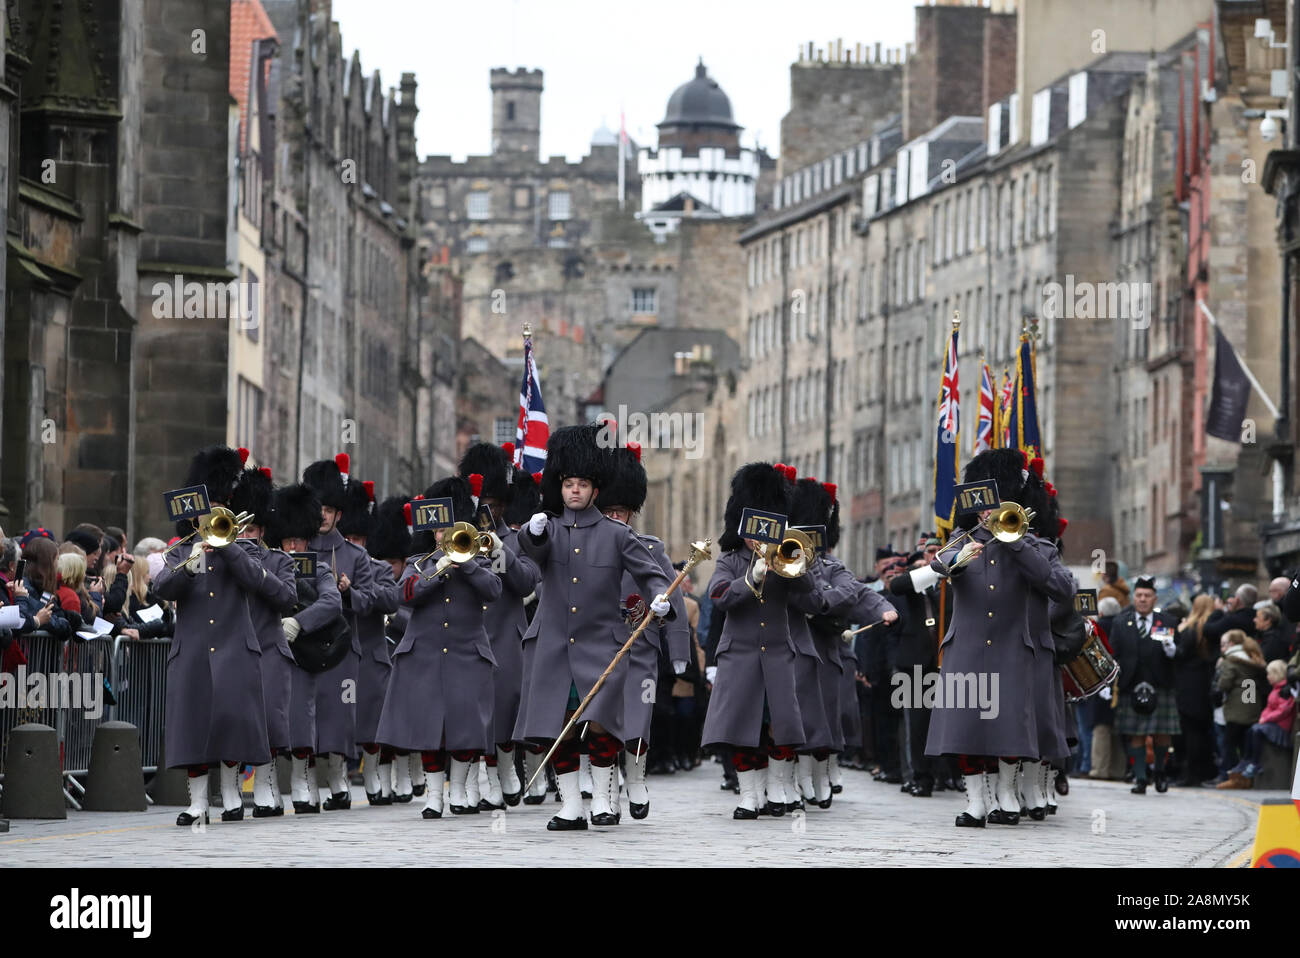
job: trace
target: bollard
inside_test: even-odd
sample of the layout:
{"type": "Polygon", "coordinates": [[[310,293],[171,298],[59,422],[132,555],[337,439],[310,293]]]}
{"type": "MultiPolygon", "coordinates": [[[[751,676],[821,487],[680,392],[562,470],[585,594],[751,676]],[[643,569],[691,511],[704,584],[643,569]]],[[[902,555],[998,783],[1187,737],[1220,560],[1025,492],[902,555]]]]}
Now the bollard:
{"type": "Polygon", "coordinates": [[[148,806],[143,779],[139,733],[135,726],[128,722],[108,721],[100,724],[95,730],[84,806],[87,811],[146,811],[148,806]]]}
{"type": "Polygon", "coordinates": [[[165,746],[160,751],[158,768],[147,790],[148,794],[156,805],[186,807],[190,804],[187,781],[187,775],[184,769],[166,768],[165,746]]]}
{"type": "Polygon", "coordinates": [[[60,764],[58,739],[55,729],[46,725],[29,723],[16,727],[10,734],[5,773],[2,814],[13,819],[63,819],[67,817],[60,764]]]}

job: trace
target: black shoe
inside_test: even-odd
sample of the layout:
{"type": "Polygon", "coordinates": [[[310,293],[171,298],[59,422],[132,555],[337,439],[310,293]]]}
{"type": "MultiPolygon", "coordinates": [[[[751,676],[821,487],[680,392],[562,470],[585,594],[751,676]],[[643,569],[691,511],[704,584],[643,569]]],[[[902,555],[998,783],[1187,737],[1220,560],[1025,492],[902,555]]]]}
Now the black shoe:
{"type": "Polygon", "coordinates": [[[784,807],[787,812],[792,813],[796,811],[803,811],[806,807],[802,798],[794,802],[789,802],[785,803],[784,807]]]}
{"type": "Polygon", "coordinates": [[[577,830],[588,830],[588,824],[586,818],[580,818],[575,820],[565,819],[556,815],[547,823],[547,830],[554,831],[577,830]]]}
{"type": "Polygon", "coordinates": [[[461,806],[452,804],[447,807],[453,815],[462,815],[479,814],[481,810],[476,806],[461,806]]]}
{"type": "Polygon", "coordinates": [[[426,784],[421,784],[413,786],[412,796],[416,797],[420,797],[424,796],[426,788],[426,784]]]}
{"type": "Polygon", "coordinates": [[[910,793],[913,797],[931,797],[933,790],[933,786],[926,784],[913,784],[910,793]]]}
{"type": "Polygon", "coordinates": [[[1018,825],[1020,817],[1018,813],[1009,813],[999,809],[995,809],[988,814],[987,821],[990,824],[1003,825],[1018,825]]]}
{"type": "Polygon", "coordinates": [[[756,820],[759,816],[759,811],[748,809],[741,807],[736,807],[733,812],[733,819],[738,820],[756,820]]]}
{"type": "Polygon", "coordinates": [[[784,803],[774,803],[768,800],[758,809],[758,814],[763,816],[780,817],[784,815],[786,811],[784,803]]]}
{"type": "MultiPolygon", "coordinates": [[[[198,820],[198,816],[191,815],[187,811],[183,811],[177,816],[176,825],[182,827],[191,826],[194,822],[198,820]]],[[[202,815],[203,825],[208,825],[210,821],[208,812],[206,810],[202,815]]]]}
{"type": "Polygon", "coordinates": [[[382,793],[366,793],[368,804],[372,806],[384,806],[393,804],[393,795],[383,796],[382,793]]]}
{"type": "Polygon", "coordinates": [[[1029,817],[1035,821],[1043,821],[1047,816],[1047,806],[1037,807],[1029,810],[1029,817]]]}
{"type": "Polygon", "coordinates": [[[591,823],[596,826],[614,826],[619,824],[622,815],[618,813],[601,813],[591,815],[591,823]]]}
{"type": "Polygon", "coordinates": [[[505,806],[503,805],[494,805],[485,798],[481,798],[478,803],[477,807],[480,812],[488,812],[496,810],[503,810],[505,806]]]}
{"type": "Polygon", "coordinates": [[[542,804],[545,800],[545,795],[525,795],[522,800],[525,805],[537,805],[542,804]]]}
{"type": "Polygon", "coordinates": [[[819,801],[814,801],[813,803],[823,810],[831,808],[833,796],[819,801]]]}
{"type": "Polygon", "coordinates": [[[1058,795],[1064,796],[1069,794],[1069,779],[1064,770],[1058,770],[1055,776],[1054,785],[1055,790],[1058,795]]]}
{"type": "MultiPolygon", "coordinates": [[[[590,800],[592,797],[592,793],[589,791],[581,791],[581,797],[585,800],[590,800]]],[[[557,795],[557,801],[558,799],[558,793],[557,795]]]]}
{"type": "Polygon", "coordinates": [[[1021,805],[1019,813],[1020,817],[1025,818],[1029,816],[1030,811],[1027,806],[1021,805]]]}
{"type": "Polygon", "coordinates": [[[222,811],[221,818],[222,822],[233,822],[242,821],[244,817],[244,809],[242,804],[234,809],[222,811]]]}
{"type": "Polygon", "coordinates": [[[1129,790],[1134,794],[1145,794],[1147,790],[1147,784],[1146,780],[1140,780],[1129,790]]]}
{"type": "Polygon", "coordinates": [[[1058,806],[1053,804],[1049,804],[1046,809],[1048,815],[1056,815],[1058,806]]]}
{"type": "Polygon", "coordinates": [[[1166,775],[1162,773],[1156,773],[1154,780],[1155,788],[1158,793],[1163,793],[1167,792],[1168,786],[1168,780],[1166,775]]]}
{"type": "Polygon", "coordinates": [[[319,814],[321,810],[320,803],[314,803],[294,801],[293,803],[295,814],[319,814]]]}
{"type": "Polygon", "coordinates": [[[336,810],[349,810],[351,807],[351,796],[349,792],[334,793],[325,801],[323,806],[325,810],[333,811],[336,810]]]}
{"type": "Polygon", "coordinates": [[[972,816],[966,812],[962,812],[956,819],[955,823],[956,827],[986,828],[986,823],[984,819],[972,816]]]}
{"type": "Polygon", "coordinates": [[[414,796],[414,791],[413,793],[404,795],[394,793],[391,798],[392,803],[399,804],[403,804],[410,803],[414,796]]]}
{"type": "Polygon", "coordinates": [[[947,790],[947,786],[943,779],[940,778],[935,780],[931,789],[936,792],[942,792],[947,790]]]}
{"type": "Polygon", "coordinates": [[[738,789],[738,781],[733,778],[727,778],[725,776],[720,785],[720,789],[726,791],[730,791],[738,789]]]}
{"type": "Polygon", "coordinates": [[[504,804],[510,807],[515,807],[519,805],[521,798],[521,792],[516,792],[514,793],[503,793],[504,804]]]}
{"type": "Polygon", "coordinates": [[[629,800],[629,810],[633,819],[638,820],[643,820],[648,816],[649,808],[649,802],[642,804],[634,803],[629,800]]]}
{"type": "Polygon", "coordinates": [[[902,781],[901,773],[894,772],[884,775],[880,780],[888,784],[900,784],[902,781]]]}
{"type": "Polygon", "coordinates": [[[436,809],[426,807],[421,811],[422,818],[427,820],[440,819],[442,816],[442,812],[436,809]]]}
{"type": "Polygon", "coordinates": [[[831,786],[832,795],[837,795],[843,793],[843,788],[842,784],[835,784],[831,786]]]}
{"type": "Polygon", "coordinates": [[[260,818],[279,817],[283,815],[284,811],[283,807],[275,806],[257,806],[255,805],[252,812],[252,817],[256,819],[260,818]]]}
{"type": "Polygon", "coordinates": [[[900,792],[910,792],[912,788],[914,783],[910,780],[904,780],[900,786],[900,792]]]}

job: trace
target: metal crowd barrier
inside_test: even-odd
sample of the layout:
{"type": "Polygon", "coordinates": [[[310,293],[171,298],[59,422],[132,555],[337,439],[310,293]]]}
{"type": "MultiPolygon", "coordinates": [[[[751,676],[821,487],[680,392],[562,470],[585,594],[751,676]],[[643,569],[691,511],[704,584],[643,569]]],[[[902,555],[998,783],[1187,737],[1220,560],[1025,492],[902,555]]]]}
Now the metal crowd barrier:
{"type": "Polygon", "coordinates": [[[17,675],[9,674],[9,693],[16,697],[13,708],[6,701],[0,709],[0,778],[2,782],[11,729],[26,723],[40,723],[56,728],[66,797],[74,807],[81,808],[79,798],[85,790],[76,777],[88,774],[95,730],[103,721],[120,720],[131,722],[140,730],[143,772],[156,770],[162,751],[167,654],[171,639],[132,640],[121,636],[87,640],[60,640],[42,631],[13,637],[28,660],[20,670],[24,681],[20,687],[17,675]],[[38,674],[45,687],[44,702],[36,705],[31,682],[38,674]],[[109,704],[110,693],[115,704],[109,704]]]}

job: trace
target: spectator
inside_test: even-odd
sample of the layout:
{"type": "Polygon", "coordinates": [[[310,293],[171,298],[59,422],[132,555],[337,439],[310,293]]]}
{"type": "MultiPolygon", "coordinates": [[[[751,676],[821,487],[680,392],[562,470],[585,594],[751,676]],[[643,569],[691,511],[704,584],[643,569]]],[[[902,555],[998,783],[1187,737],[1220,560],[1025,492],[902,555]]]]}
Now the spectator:
{"type": "Polygon", "coordinates": [[[15,597],[25,617],[33,619],[37,628],[46,630],[57,639],[69,639],[74,631],[74,624],[67,613],[59,608],[55,592],[58,587],[56,562],[58,548],[51,537],[44,535],[32,535],[23,549],[22,557],[26,560],[26,572],[21,592],[15,584],[15,597]]]}
{"type": "Polygon", "coordinates": [[[1234,629],[1224,634],[1229,646],[1219,664],[1216,681],[1217,688],[1226,694],[1223,702],[1225,743],[1220,766],[1225,774],[1241,760],[1247,733],[1250,727],[1258,721],[1263,707],[1259,694],[1260,688],[1267,679],[1265,660],[1256,641],[1240,630],[1234,629]]]}
{"type": "Polygon", "coordinates": [[[1182,767],[1182,777],[1177,784],[1184,787],[1195,787],[1216,775],[1214,760],[1214,706],[1211,695],[1215,658],[1212,645],[1203,628],[1214,610],[1214,597],[1205,592],[1194,597],[1191,613],[1179,624],[1176,638],[1177,654],[1174,664],[1177,701],[1182,732],[1182,742],[1178,752],[1182,767]]]}
{"type": "Polygon", "coordinates": [[[1290,657],[1292,644],[1291,637],[1285,634],[1282,627],[1283,616],[1280,609],[1270,601],[1264,604],[1254,611],[1255,636],[1259,644],[1266,663],[1278,659],[1284,661],[1290,657]]]}
{"type": "Polygon", "coordinates": [[[1250,788],[1259,771],[1265,742],[1289,752],[1291,744],[1290,739],[1295,713],[1295,701],[1287,684],[1287,667],[1284,661],[1276,658],[1267,664],[1266,673],[1271,689],[1267,702],[1257,722],[1250,726],[1245,739],[1242,761],[1230,770],[1228,780],[1217,785],[1221,789],[1250,788]]]}
{"type": "Polygon", "coordinates": [[[880,767],[872,779],[890,784],[901,784],[903,780],[901,745],[903,730],[903,710],[893,704],[894,697],[891,693],[891,675],[898,670],[898,654],[902,632],[902,620],[906,613],[905,598],[888,592],[889,583],[905,569],[906,556],[897,553],[886,563],[878,563],[884,588],[884,598],[899,612],[899,621],[882,628],[862,633],[867,639],[868,653],[866,679],[871,689],[871,715],[875,736],[875,756],[880,767]]]}
{"type": "Polygon", "coordinates": [[[171,603],[157,597],[152,589],[152,577],[148,557],[165,549],[167,545],[159,538],[146,538],[137,543],[133,552],[133,561],[127,565],[127,572],[120,576],[123,582],[129,582],[124,620],[116,631],[132,639],[144,639],[172,637],[174,629],[174,616],[171,603]],[[149,622],[140,617],[140,611],[158,605],[163,613],[162,618],[149,622]]]}
{"type": "Polygon", "coordinates": [[[1242,584],[1225,604],[1209,617],[1204,627],[1206,637],[1212,642],[1217,641],[1230,630],[1236,629],[1242,631],[1248,636],[1252,636],[1255,631],[1253,606],[1258,599],[1257,589],[1251,584],[1242,584]]]}
{"type": "Polygon", "coordinates": [[[100,610],[92,598],[86,587],[86,559],[72,551],[57,556],[57,571],[59,583],[57,590],[59,604],[65,611],[77,613],[86,626],[91,626],[99,615],[100,610]]]}
{"type": "Polygon", "coordinates": [[[1296,635],[1296,621],[1286,615],[1282,607],[1283,601],[1288,591],[1291,580],[1281,575],[1271,580],[1268,589],[1270,601],[1279,608],[1281,619],[1279,624],[1284,636],[1294,646],[1296,635]]]}
{"type": "Polygon", "coordinates": [[[1098,591],[1098,602],[1112,596],[1119,604],[1121,609],[1128,606],[1130,601],[1130,590],[1128,584],[1119,576],[1118,563],[1112,560],[1106,562],[1103,577],[1103,585],[1098,591]]]}
{"type": "Polygon", "coordinates": [[[81,525],[69,532],[65,538],[65,543],[71,543],[79,547],[85,555],[86,561],[87,574],[93,577],[99,575],[99,565],[102,552],[103,533],[97,527],[81,525]]]}
{"type": "Polygon", "coordinates": [[[16,565],[20,552],[18,544],[16,540],[4,537],[3,530],[0,530],[0,598],[6,604],[14,604],[13,588],[16,565]]]}
{"type": "Polygon", "coordinates": [[[129,573],[136,558],[115,543],[113,539],[108,539],[105,544],[116,547],[108,550],[104,580],[105,590],[103,594],[103,616],[108,619],[115,619],[122,613],[127,600],[127,594],[131,584],[129,573]]]}

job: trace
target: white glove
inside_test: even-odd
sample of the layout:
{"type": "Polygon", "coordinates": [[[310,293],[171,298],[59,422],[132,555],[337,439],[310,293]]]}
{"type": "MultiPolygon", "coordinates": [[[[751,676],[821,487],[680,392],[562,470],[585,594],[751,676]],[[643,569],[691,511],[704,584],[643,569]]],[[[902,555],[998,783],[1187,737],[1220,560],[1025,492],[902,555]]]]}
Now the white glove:
{"type": "Polygon", "coordinates": [[[501,552],[504,546],[502,540],[495,532],[488,530],[487,533],[490,537],[491,543],[490,555],[494,557],[501,552]]]}
{"type": "Polygon", "coordinates": [[[707,666],[705,671],[706,681],[712,684],[715,680],[717,671],[717,666],[707,666]]]}
{"type": "Polygon", "coordinates": [[[165,566],[165,558],[159,551],[148,555],[146,558],[149,574],[151,579],[157,577],[165,566]]]}
{"type": "Polygon", "coordinates": [[[841,633],[841,638],[844,643],[848,644],[853,642],[855,637],[854,633],[852,629],[846,629],[841,633]]]}
{"type": "Polygon", "coordinates": [[[201,563],[200,558],[203,553],[204,542],[195,542],[189,555],[183,564],[184,570],[191,575],[195,575],[199,572],[199,568],[201,563]]]}
{"type": "Polygon", "coordinates": [[[547,526],[548,521],[548,517],[544,512],[540,512],[533,515],[529,521],[528,526],[529,531],[534,537],[540,536],[547,526]]]}
{"type": "Polygon", "coordinates": [[[1168,658],[1173,658],[1176,654],[1176,646],[1173,637],[1162,639],[1163,651],[1168,658]]]}
{"type": "Polygon", "coordinates": [[[1110,701],[1112,697],[1112,692],[1110,686],[1105,686],[1100,690],[1099,695],[1103,700],[1110,701]]]}
{"type": "Polygon", "coordinates": [[[291,644],[295,641],[301,630],[301,624],[294,618],[290,617],[282,618],[282,625],[286,640],[291,644]]]}
{"type": "Polygon", "coordinates": [[[672,663],[672,667],[675,675],[682,675],[686,670],[687,666],[687,662],[683,660],[674,660],[672,663]]]}
{"type": "Polygon", "coordinates": [[[917,594],[924,592],[940,580],[940,575],[932,569],[927,566],[925,567],[911,570],[909,574],[914,590],[917,594]]]}
{"type": "Polygon", "coordinates": [[[760,557],[754,563],[751,574],[751,580],[756,584],[763,583],[767,570],[767,565],[764,558],[760,557]]]}
{"type": "Polygon", "coordinates": [[[670,610],[670,604],[668,599],[665,595],[661,593],[654,598],[650,604],[650,609],[656,615],[661,617],[667,614],[670,610]]]}

